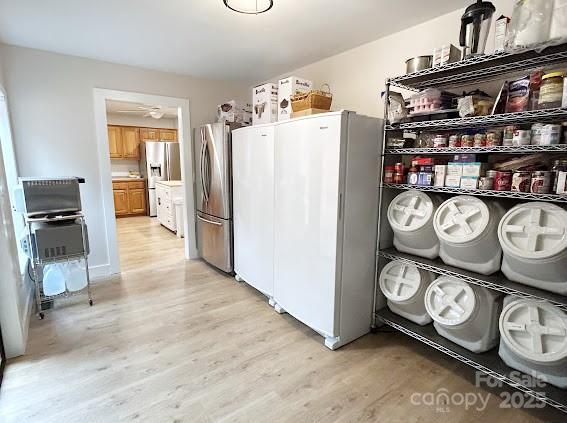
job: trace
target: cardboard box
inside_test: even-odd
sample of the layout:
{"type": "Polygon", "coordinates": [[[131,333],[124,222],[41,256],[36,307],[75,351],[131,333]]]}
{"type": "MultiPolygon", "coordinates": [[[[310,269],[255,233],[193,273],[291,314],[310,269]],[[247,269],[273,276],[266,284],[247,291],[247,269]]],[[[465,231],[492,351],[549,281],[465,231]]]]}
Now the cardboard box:
{"type": "Polygon", "coordinates": [[[252,108],[251,104],[247,103],[242,103],[235,100],[231,100],[217,106],[217,122],[221,122],[240,123],[244,125],[251,125],[252,121],[252,108]]]}
{"type": "Polygon", "coordinates": [[[452,187],[459,188],[460,186],[461,180],[461,176],[455,175],[447,175],[445,179],[445,186],[448,187],[452,187]]]}
{"type": "Polygon", "coordinates": [[[445,178],[447,174],[447,166],[445,165],[436,165],[434,169],[435,170],[434,185],[434,186],[438,187],[442,187],[445,186],[445,178]]]}
{"type": "Polygon", "coordinates": [[[479,177],[463,176],[460,181],[460,188],[463,189],[476,190],[478,187],[478,183],[479,177]]]}
{"type": "Polygon", "coordinates": [[[460,49],[455,46],[450,44],[438,47],[433,50],[433,67],[444,65],[444,64],[458,62],[461,58],[462,54],[460,49]]]}
{"type": "Polygon", "coordinates": [[[476,163],[463,163],[462,168],[462,176],[467,177],[477,177],[484,176],[486,172],[487,167],[487,163],[474,162],[476,163]]]}
{"type": "Polygon", "coordinates": [[[510,18],[502,15],[496,20],[495,25],[495,46],[494,51],[495,53],[505,51],[505,43],[508,30],[508,26],[510,22],[510,18]]]}
{"type": "Polygon", "coordinates": [[[557,189],[556,193],[559,194],[563,195],[567,194],[567,172],[563,171],[559,171],[557,177],[557,189]]]}
{"type": "Polygon", "coordinates": [[[266,83],[253,88],[252,117],[253,126],[254,125],[276,122],[277,120],[277,85],[273,83],[266,83]]]}
{"type": "Polygon", "coordinates": [[[472,154],[468,153],[470,154],[455,154],[453,157],[453,162],[463,163],[478,162],[476,154],[472,154]]]}
{"type": "Polygon", "coordinates": [[[461,163],[449,162],[447,166],[447,175],[450,176],[456,176],[461,177],[463,174],[463,164],[461,163]]]}
{"type": "Polygon", "coordinates": [[[289,76],[289,77],[279,80],[278,85],[278,121],[289,120],[292,114],[291,101],[291,96],[296,94],[309,92],[312,88],[312,81],[294,76],[289,76]]]}

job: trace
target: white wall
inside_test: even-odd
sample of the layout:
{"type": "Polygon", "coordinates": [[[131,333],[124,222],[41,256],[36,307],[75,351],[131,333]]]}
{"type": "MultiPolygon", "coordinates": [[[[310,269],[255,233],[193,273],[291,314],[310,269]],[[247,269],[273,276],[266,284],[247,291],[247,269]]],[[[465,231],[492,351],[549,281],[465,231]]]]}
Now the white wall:
{"type": "Polygon", "coordinates": [[[216,105],[229,98],[246,99],[249,93],[249,85],[202,79],[154,71],[12,46],[0,45],[0,55],[3,59],[5,87],[9,96],[18,165],[22,176],[77,175],[86,177],[86,184],[81,188],[91,244],[90,262],[93,268],[93,276],[105,275],[108,271],[109,260],[105,232],[104,218],[101,211],[102,201],[102,189],[95,132],[93,87],[185,98],[190,100],[191,125],[195,127],[203,123],[214,121],[216,114],[216,105]]]}
{"type": "MultiPolygon", "coordinates": [[[[272,82],[289,75],[296,75],[313,80],[317,88],[323,83],[329,83],[333,93],[332,110],[347,109],[371,116],[383,117],[383,104],[379,94],[384,90],[386,78],[405,74],[405,61],[409,58],[421,55],[430,55],[435,47],[450,43],[458,46],[460,22],[464,9],[460,9],[450,13],[394,34],[300,68],[272,78],[272,82]]],[[[492,52],[494,43],[494,20],[501,15],[511,16],[514,0],[491,0],[497,9],[493,18],[493,22],[487,45],[487,52],[492,52]]]]}

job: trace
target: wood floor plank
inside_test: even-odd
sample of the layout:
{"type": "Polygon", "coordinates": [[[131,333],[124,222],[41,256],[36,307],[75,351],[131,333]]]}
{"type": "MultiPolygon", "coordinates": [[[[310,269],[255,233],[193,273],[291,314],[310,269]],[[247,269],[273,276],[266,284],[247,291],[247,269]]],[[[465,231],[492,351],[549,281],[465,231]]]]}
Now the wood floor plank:
{"type": "Polygon", "coordinates": [[[89,307],[83,297],[60,304],[41,321],[32,320],[27,355],[9,361],[0,394],[0,422],[111,422],[124,421],[147,422],[347,422],[370,421],[406,422],[501,421],[565,421],[564,415],[552,409],[531,411],[501,409],[495,392],[475,387],[473,370],[399,333],[381,333],[366,336],[334,352],[326,349],[320,336],[288,315],[276,314],[261,294],[245,284],[240,284],[201,261],[184,261],[183,241],[149,217],[134,217],[117,220],[122,274],[93,284],[94,307],[89,307]],[[492,396],[485,410],[476,411],[453,405],[448,413],[441,413],[433,407],[412,405],[410,398],[413,393],[435,392],[439,389],[492,396]]]}

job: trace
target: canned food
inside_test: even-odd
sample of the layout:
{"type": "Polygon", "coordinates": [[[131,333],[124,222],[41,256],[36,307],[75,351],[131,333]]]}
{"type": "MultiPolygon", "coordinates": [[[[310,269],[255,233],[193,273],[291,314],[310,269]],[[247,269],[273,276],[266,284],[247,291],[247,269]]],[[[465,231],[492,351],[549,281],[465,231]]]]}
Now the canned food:
{"type": "Polygon", "coordinates": [[[484,147],[486,146],[487,136],[485,133],[478,133],[474,135],[474,147],[478,148],[480,147],[484,147]]]}
{"type": "Polygon", "coordinates": [[[484,177],[480,177],[479,180],[479,189],[482,190],[493,190],[494,182],[494,178],[492,177],[486,176],[484,177]]]}
{"type": "Polygon", "coordinates": [[[529,130],[516,130],[514,133],[512,141],[512,145],[516,146],[529,145],[531,141],[531,131],[529,130]]]}
{"type": "Polygon", "coordinates": [[[461,147],[474,147],[474,139],[473,135],[465,134],[464,133],[461,137],[461,147]]]}
{"type": "Polygon", "coordinates": [[[542,194],[546,194],[550,193],[551,189],[551,179],[552,172],[548,171],[533,171],[531,178],[530,192],[535,193],[542,194]]]}
{"type": "Polygon", "coordinates": [[[501,133],[499,132],[491,131],[486,133],[486,146],[489,147],[499,146],[502,145],[501,133]]]}
{"type": "Polygon", "coordinates": [[[504,130],[503,137],[503,145],[508,146],[512,146],[513,144],[513,139],[514,133],[517,129],[517,126],[512,125],[510,126],[506,126],[504,130]]]}
{"type": "Polygon", "coordinates": [[[448,145],[450,148],[461,147],[461,137],[458,135],[451,135],[448,140],[448,145]]]}
{"type": "Polygon", "coordinates": [[[511,191],[516,192],[530,192],[531,180],[531,172],[522,171],[518,171],[513,174],[512,180],[511,191]]]}
{"type": "Polygon", "coordinates": [[[448,139],[446,135],[442,134],[438,134],[434,137],[433,142],[435,148],[440,148],[447,147],[447,143],[448,139]]]}
{"type": "Polygon", "coordinates": [[[494,181],[494,190],[499,191],[510,191],[512,182],[512,173],[508,171],[497,171],[494,181]]]}

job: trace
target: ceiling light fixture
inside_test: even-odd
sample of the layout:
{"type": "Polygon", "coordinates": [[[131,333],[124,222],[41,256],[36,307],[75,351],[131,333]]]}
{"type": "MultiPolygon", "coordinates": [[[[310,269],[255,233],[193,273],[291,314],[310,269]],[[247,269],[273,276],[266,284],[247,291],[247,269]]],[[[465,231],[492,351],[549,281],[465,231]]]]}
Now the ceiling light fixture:
{"type": "Polygon", "coordinates": [[[225,6],[231,10],[239,13],[248,14],[255,14],[255,15],[266,12],[273,7],[273,0],[223,0],[225,6]]]}

